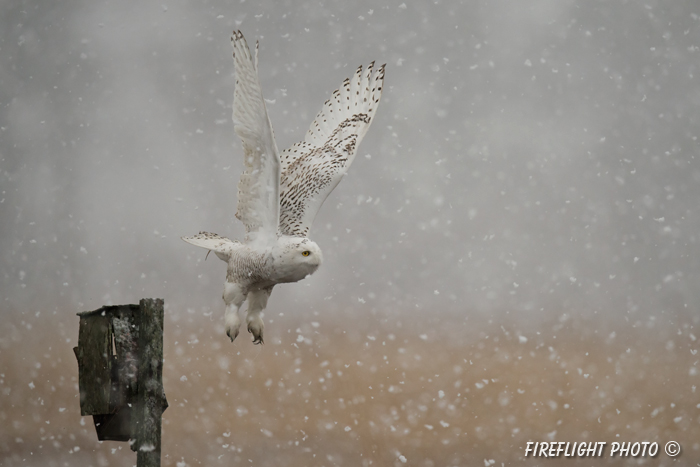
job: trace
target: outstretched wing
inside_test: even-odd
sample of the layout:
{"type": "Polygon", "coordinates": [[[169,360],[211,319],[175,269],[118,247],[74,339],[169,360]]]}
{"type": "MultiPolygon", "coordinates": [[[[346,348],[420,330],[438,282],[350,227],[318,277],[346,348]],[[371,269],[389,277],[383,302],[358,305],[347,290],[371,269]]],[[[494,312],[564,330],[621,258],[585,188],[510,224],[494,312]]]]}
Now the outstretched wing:
{"type": "Polygon", "coordinates": [[[181,237],[184,241],[193,245],[207,249],[214,252],[221,260],[228,261],[232,250],[237,242],[231,240],[225,237],[222,237],[217,234],[201,231],[196,235],[188,237],[181,237]]]}
{"type": "Polygon", "coordinates": [[[331,98],[326,102],[309,129],[303,141],[282,152],[280,159],[282,168],[279,231],[285,235],[306,237],[318,211],[325,200],[346,173],[355,156],[359,145],[368,130],[381,97],[385,65],[383,65],[373,74],[373,61],[364,73],[360,65],[352,79],[346,79],[340,89],[334,91],[331,98]]]}
{"type": "Polygon", "coordinates": [[[261,91],[257,70],[257,45],[254,63],[245,39],[240,31],[233,31],[232,41],[236,82],[233,103],[233,111],[234,131],[242,140],[244,152],[244,170],[238,185],[238,203],[236,216],[246,227],[246,241],[251,242],[256,241],[270,243],[276,241],[279,221],[279,201],[280,159],[273,132],[261,91]]]}

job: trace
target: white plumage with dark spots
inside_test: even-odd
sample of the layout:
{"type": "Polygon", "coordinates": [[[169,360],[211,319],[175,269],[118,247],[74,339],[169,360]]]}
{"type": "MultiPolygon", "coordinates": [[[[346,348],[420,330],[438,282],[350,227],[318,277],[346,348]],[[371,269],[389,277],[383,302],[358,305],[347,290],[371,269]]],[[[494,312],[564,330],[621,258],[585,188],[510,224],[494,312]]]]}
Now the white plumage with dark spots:
{"type": "Polygon", "coordinates": [[[225,320],[226,333],[232,341],[237,337],[241,323],[238,313],[244,302],[248,301],[246,324],[255,344],[263,343],[263,323],[261,315],[275,284],[296,282],[314,273],[322,263],[322,254],[318,245],[307,237],[315,217],[322,204],[346,173],[356,154],[359,145],[369,128],[381,98],[385,65],[376,70],[372,61],[365,71],[361,65],[326,102],[302,141],[279,153],[258,78],[258,46],[253,57],[241,31],[233,31],[232,41],[236,83],[233,102],[234,130],[243,143],[244,170],[238,185],[238,201],[236,217],[246,226],[246,237],[241,243],[206,231],[182,240],[213,252],[228,264],[223,296],[226,305],[225,320]]]}

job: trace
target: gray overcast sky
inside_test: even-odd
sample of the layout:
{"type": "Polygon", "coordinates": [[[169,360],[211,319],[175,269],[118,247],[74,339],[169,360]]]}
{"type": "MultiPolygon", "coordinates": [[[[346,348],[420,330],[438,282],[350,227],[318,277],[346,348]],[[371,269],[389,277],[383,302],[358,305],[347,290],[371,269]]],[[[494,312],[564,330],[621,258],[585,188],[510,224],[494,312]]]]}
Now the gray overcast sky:
{"type": "Polygon", "coordinates": [[[700,180],[698,131],[700,122],[700,6],[694,1],[613,2],[542,0],[538,1],[396,2],[222,2],[2,2],[0,18],[0,301],[3,313],[94,309],[106,303],[131,303],[142,297],[165,297],[171,313],[207,309],[223,312],[220,296],[225,264],[178,239],[204,229],[239,239],[244,230],[234,216],[242,149],[230,122],[233,75],[229,34],[240,27],[250,43],[260,39],[260,77],[280,149],[299,141],[324,101],[359,64],[387,62],[386,88],[378,114],[348,175],[325,204],[310,235],[324,250],[325,263],[319,273],[299,284],[276,288],[268,309],[318,310],[330,315],[356,310],[390,315],[416,309],[454,320],[454,314],[502,315],[528,322],[563,314],[644,321],[664,313],[696,313],[700,302],[698,249],[700,180]]]}

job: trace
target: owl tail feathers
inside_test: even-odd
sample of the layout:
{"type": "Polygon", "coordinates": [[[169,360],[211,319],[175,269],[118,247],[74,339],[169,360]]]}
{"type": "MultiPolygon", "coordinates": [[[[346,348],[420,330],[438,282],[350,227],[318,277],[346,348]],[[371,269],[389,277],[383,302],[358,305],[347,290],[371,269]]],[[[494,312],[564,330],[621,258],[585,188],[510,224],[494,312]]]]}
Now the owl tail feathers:
{"type": "Polygon", "coordinates": [[[212,251],[222,260],[228,262],[232,252],[235,247],[239,242],[233,241],[225,237],[222,237],[217,234],[202,231],[193,236],[185,237],[181,237],[182,240],[193,245],[212,251]]]}

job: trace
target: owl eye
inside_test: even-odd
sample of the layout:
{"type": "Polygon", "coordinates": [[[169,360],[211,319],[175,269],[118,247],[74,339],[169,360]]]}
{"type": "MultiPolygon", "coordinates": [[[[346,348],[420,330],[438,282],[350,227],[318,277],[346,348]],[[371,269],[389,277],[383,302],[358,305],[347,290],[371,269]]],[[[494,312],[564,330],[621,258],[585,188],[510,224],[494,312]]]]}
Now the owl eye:
{"type": "Polygon", "coordinates": [[[302,255],[306,257],[310,255],[310,251],[304,251],[303,250],[302,255]]]}

